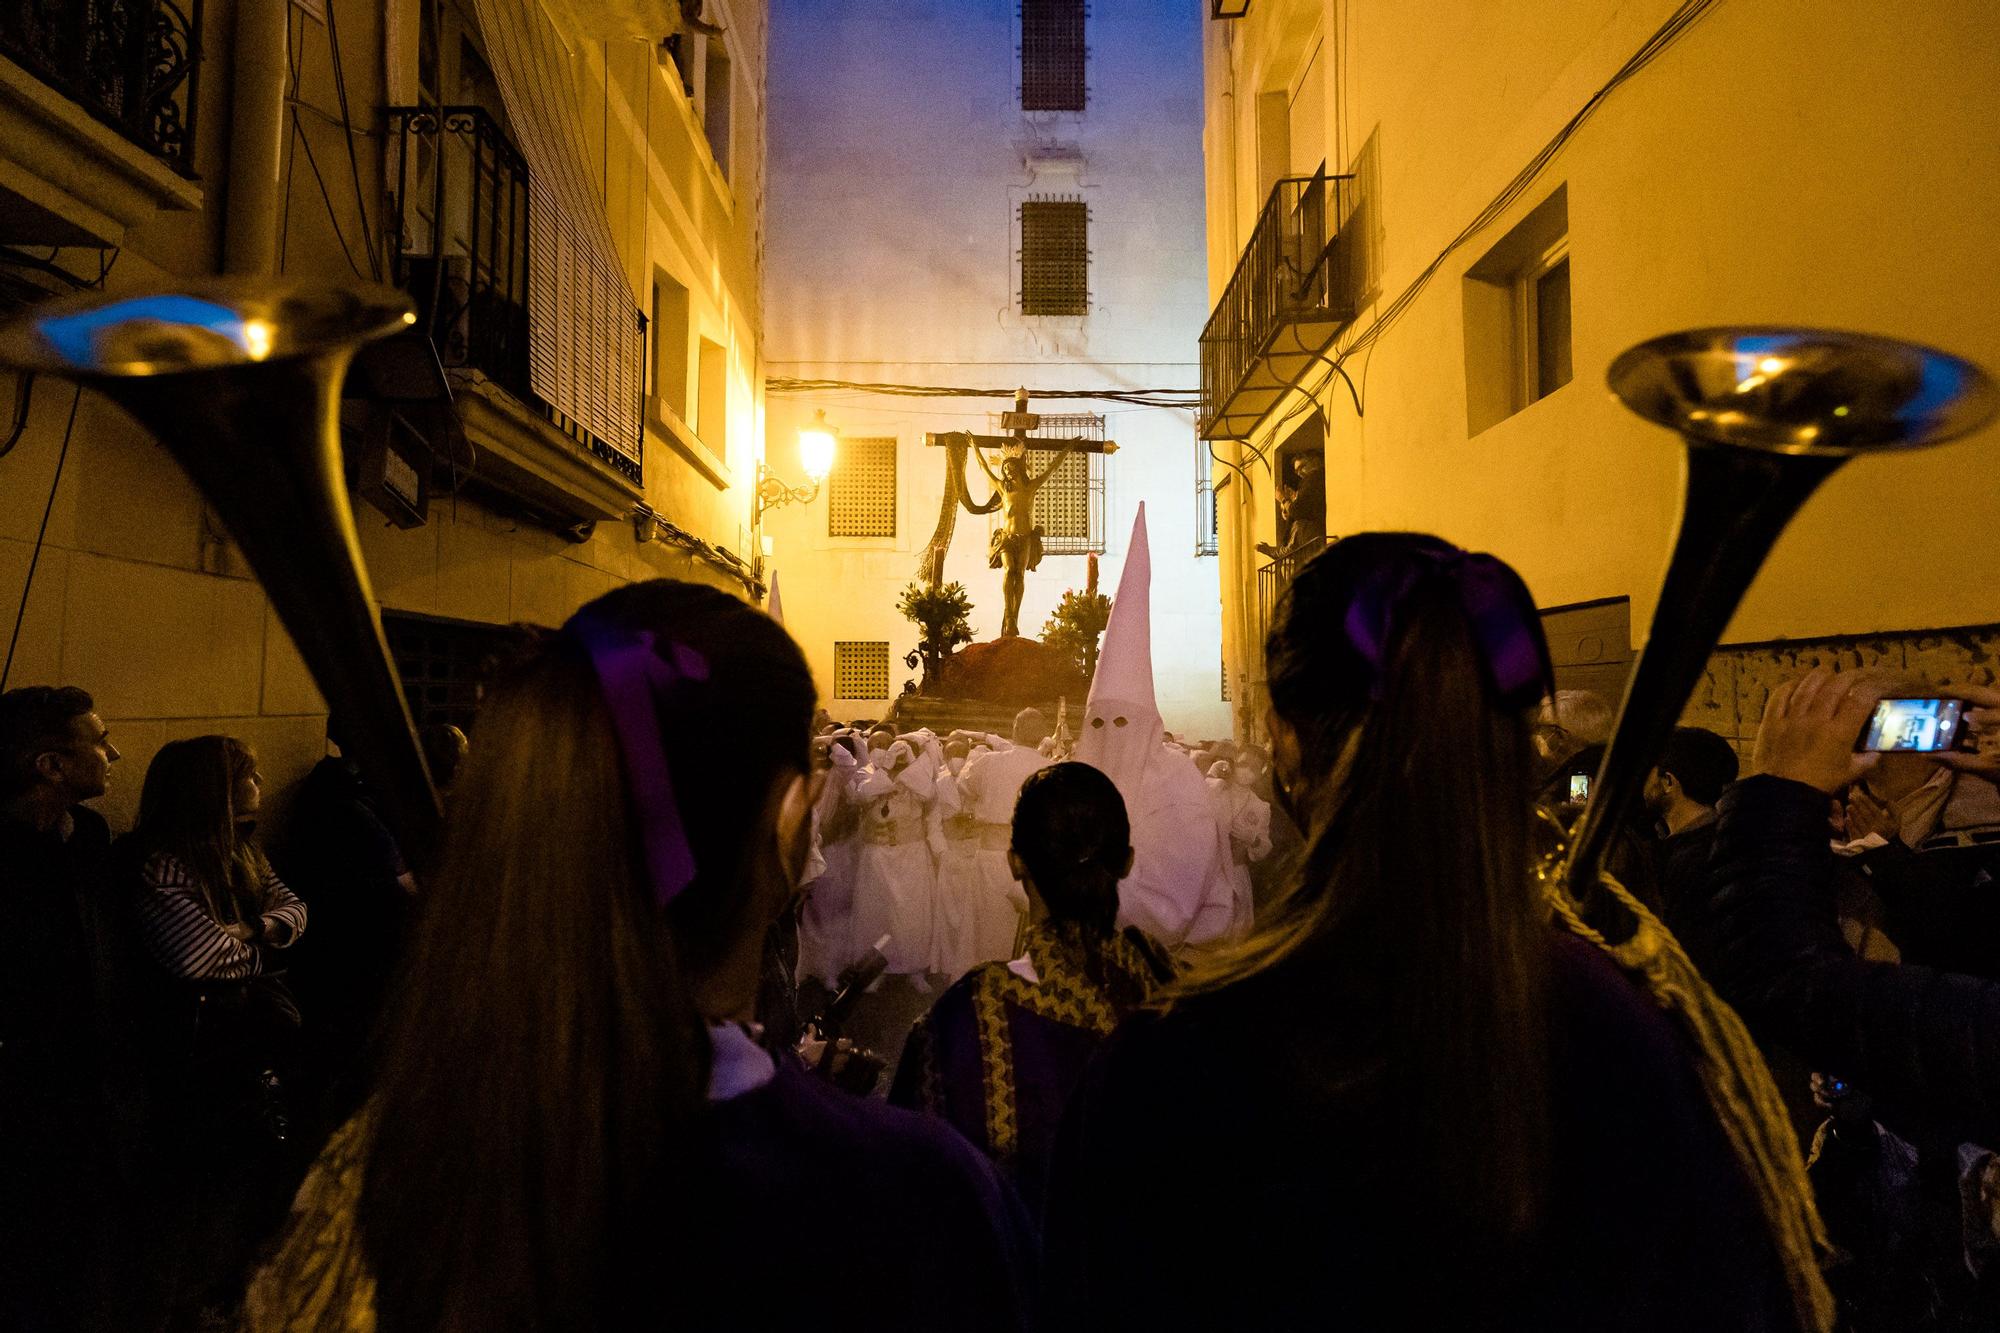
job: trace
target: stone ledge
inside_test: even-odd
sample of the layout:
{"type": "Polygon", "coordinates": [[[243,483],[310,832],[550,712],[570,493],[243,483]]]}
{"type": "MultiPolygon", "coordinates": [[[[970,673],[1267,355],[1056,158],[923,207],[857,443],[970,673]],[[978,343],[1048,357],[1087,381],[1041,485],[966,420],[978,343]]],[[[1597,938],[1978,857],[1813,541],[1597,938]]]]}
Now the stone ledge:
{"type": "Polygon", "coordinates": [[[199,211],[203,205],[203,189],[96,119],[84,109],[13,62],[0,57],[0,218],[11,241],[55,245],[113,246],[122,244],[127,230],[160,211],[199,211]]]}
{"type": "Polygon", "coordinates": [[[468,439],[479,452],[473,471],[475,478],[553,514],[584,523],[628,518],[645,495],[641,487],[604,464],[507,390],[476,370],[452,370],[454,397],[468,439]]]}

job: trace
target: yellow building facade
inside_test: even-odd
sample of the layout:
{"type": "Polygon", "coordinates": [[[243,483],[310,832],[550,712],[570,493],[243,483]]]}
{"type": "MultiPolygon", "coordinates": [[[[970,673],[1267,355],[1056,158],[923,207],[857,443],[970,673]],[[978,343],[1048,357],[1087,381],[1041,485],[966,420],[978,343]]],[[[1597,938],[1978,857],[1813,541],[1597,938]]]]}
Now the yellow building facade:
{"type": "MultiPolygon", "coordinates": [[[[129,7],[182,60],[118,74],[117,97],[79,75],[71,50],[119,39],[82,3],[60,31],[24,13],[0,18],[0,295],[11,311],[79,287],[130,292],[218,272],[312,282],[380,281],[407,290],[420,312],[416,336],[385,352],[374,377],[406,386],[401,400],[351,376],[342,429],[367,567],[418,720],[468,721],[490,653],[512,622],[557,626],[581,603],[627,580],[671,574],[759,597],[752,492],[762,444],[761,255],[766,7],[757,0],[710,0],[693,28],[673,0],[212,0],[193,6],[161,0],[129,7]]],[[[0,611],[23,607],[5,684],[76,683],[94,694],[124,756],[103,806],[115,827],[129,826],[149,757],[170,738],[221,731],[252,741],[276,799],[325,752],[325,704],[218,518],[147,435],[93,394],[0,382],[0,414],[22,423],[0,459],[0,611]]]]}
{"type": "MultiPolygon", "coordinates": [[[[1211,324],[1204,338],[1204,429],[1217,460],[1225,639],[1241,734],[1262,727],[1261,638],[1291,536],[1318,541],[1318,528],[1282,532],[1277,494],[1301,451],[1320,456],[1326,537],[1368,529],[1422,529],[1498,554],[1519,568],[1550,617],[1552,647],[1569,682],[1614,690],[1648,623],[1679,510],[1682,449],[1673,437],[1627,413],[1605,389],[1605,369],[1621,350],[1664,332],[1709,325],[1804,324],[1863,330],[1926,342],[2000,371],[2000,84],[2000,13],[1976,0],[1917,5],[1759,0],[1407,5],[1393,0],[1252,0],[1242,17],[1205,23],[1204,101],[1211,324]],[[1259,270],[1269,291],[1288,283],[1276,316],[1238,317],[1259,270]]],[[[1786,533],[1734,620],[1689,717],[1739,739],[1751,733],[1772,680],[1811,661],[1898,662],[1938,676],[1991,683],[2000,654],[2000,433],[1993,431],[1914,456],[1856,461],[1832,479],[1786,533]]]]}

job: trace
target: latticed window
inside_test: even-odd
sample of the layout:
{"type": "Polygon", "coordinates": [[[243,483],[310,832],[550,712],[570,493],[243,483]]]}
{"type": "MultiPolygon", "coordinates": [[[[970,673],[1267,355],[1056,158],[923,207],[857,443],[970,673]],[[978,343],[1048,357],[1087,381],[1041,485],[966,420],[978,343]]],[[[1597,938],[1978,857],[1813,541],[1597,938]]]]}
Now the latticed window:
{"type": "Polygon", "coordinates": [[[382,615],[383,627],[409,707],[417,724],[446,723],[471,731],[485,684],[491,680],[497,665],[522,650],[529,636],[512,627],[437,618],[387,610],[382,615]]]}
{"type": "Polygon", "coordinates": [[[1071,198],[1033,198],[1021,204],[1021,311],[1027,315],[1086,315],[1089,311],[1088,260],[1088,209],[1083,199],[1071,198]]]}
{"type": "Polygon", "coordinates": [[[835,697],[848,700],[885,700],[889,698],[889,644],[885,642],[853,641],[835,641],[835,697]]]}
{"type": "MultiPolygon", "coordinates": [[[[1043,528],[1043,551],[1050,555],[1072,555],[1104,552],[1104,454],[1077,452],[1067,455],[1036,493],[1032,521],[1043,528]]],[[[1039,474],[1053,456],[1053,452],[1032,446],[1036,438],[1104,440],[1103,417],[1093,414],[1042,414],[1038,428],[1033,432],[1027,460],[1032,473],[1039,474]]]]}
{"type": "Polygon", "coordinates": [[[895,537],[897,532],[897,441],[893,438],[842,438],[827,484],[829,499],[829,535],[835,537],[895,537]]]}
{"type": "Polygon", "coordinates": [[[1085,26],[1087,7],[1085,0],[1021,0],[1021,106],[1025,111],[1083,111],[1087,100],[1085,26]]]}

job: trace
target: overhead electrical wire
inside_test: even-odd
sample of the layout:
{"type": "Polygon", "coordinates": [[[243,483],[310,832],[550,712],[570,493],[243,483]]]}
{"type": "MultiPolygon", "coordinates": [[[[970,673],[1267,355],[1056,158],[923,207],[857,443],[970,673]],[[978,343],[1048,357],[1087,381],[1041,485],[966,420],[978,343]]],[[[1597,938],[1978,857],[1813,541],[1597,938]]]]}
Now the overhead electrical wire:
{"type": "MultiPolygon", "coordinates": [[[[983,388],[772,376],[764,380],[767,392],[778,394],[854,391],[891,396],[930,398],[985,398],[1014,399],[1017,390],[1009,388],[983,388]]],[[[1186,410],[1195,410],[1200,404],[1199,388],[1084,389],[1070,388],[1055,389],[1028,388],[1030,401],[1065,400],[1095,400],[1117,402],[1134,406],[1186,410]]]]}

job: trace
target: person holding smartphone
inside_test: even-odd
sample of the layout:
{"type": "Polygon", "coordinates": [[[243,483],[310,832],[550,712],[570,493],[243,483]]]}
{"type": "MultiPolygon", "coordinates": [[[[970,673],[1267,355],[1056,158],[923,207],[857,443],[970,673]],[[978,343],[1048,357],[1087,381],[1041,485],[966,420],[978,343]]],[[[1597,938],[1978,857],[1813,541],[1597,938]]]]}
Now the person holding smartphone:
{"type": "Polygon", "coordinates": [[[1860,745],[1880,758],[1848,788],[1842,808],[1845,886],[1881,903],[1883,925],[1908,961],[2000,979],[2000,895],[1993,890],[2000,873],[2000,786],[1980,773],[1981,713],[1974,700],[1921,686],[1881,700],[1865,727],[1860,745]]]}
{"type": "MultiPolygon", "coordinates": [[[[1836,926],[1832,892],[1833,858],[1826,827],[1827,800],[1880,763],[1878,754],[1855,749],[1880,700],[1896,693],[1882,676],[1820,670],[1773,690],[1756,741],[1751,775],[1721,795],[1706,882],[1689,906],[1679,932],[1685,948],[1762,1042],[1788,1044],[1817,1068],[1835,1070],[1876,1096],[1879,1119],[1892,1127],[1922,1125],[1974,1142],[2000,1142],[2000,982],[1923,966],[1865,961],[1853,955],[1836,926]]],[[[1937,754],[1937,763],[1990,782],[2000,777],[2000,689],[1956,685],[1932,693],[1964,699],[1973,748],[1937,754]]]]}

